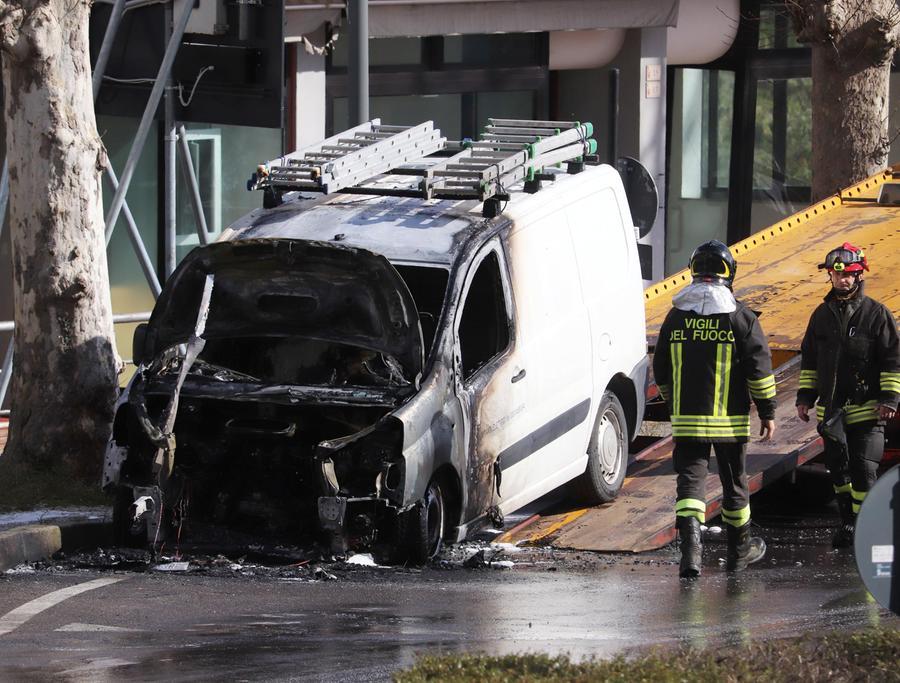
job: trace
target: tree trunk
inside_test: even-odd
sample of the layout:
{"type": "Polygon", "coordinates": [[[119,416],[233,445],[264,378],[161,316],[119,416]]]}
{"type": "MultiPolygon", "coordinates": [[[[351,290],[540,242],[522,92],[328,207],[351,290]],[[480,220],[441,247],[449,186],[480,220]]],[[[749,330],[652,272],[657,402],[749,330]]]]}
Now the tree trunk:
{"type": "Polygon", "coordinates": [[[885,169],[889,150],[888,112],[890,63],[874,65],[849,65],[841,61],[830,46],[814,45],[812,51],[812,198],[816,201],[839,191],[885,169]]]}
{"type": "Polygon", "coordinates": [[[816,201],[885,169],[890,144],[888,129],[888,106],[890,67],[900,36],[900,12],[896,0],[786,0],[785,4],[792,17],[798,40],[812,45],[812,199],[816,201]]]}
{"type": "Polygon", "coordinates": [[[0,2],[0,28],[10,184],[9,210],[13,261],[15,333],[15,368],[12,379],[10,435],[3,458],[82,479],[98,477],[104,449],[110,430],[119,362],[114,343],[104,232],[100,179],[107,158],[96,128],[92,96],[88,43],[89,0],[23,0],[14,3],[0,2]]]}

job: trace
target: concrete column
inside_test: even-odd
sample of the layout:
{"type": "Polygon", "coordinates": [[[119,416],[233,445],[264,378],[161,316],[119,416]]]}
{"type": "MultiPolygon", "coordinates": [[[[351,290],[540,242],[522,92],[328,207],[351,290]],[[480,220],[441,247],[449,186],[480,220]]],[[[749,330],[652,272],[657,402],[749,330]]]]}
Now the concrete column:
{"type": "MultiPolygon", "coordinates": [[[[321,141],[326,137],[326,100],[325,55],[312,54],[307,49],[303,41],[290,46],[296,50],[297,64],[295,102],[295,120],[289,124],[294,126],[297,150],[321,141]]],[[[326,39],[324,24],[319,30],[306,36],[312,46],[317,47],[324,46],[326,39]]]]}
{"type": "Polygon", "coordinates": [[[640,79],[639,108],[639,159],[655,179],[659,196],[659,205],[656,220],[650,232],[640,241],[645,258],[649,258],[652,265],[651,281],[656,281],[664,277],[666,212],[665,206],[666,174],[666,72],[667,28],[641,28],[639,75],[640,79]]]}
{"type": "MultiPolygon", "coordinates": [[[[620,106],[618,130],[618,155],[633,157],[645,166],[656,182],[659,195],[659,206],[655,223],[649,233],[638,241],[646,285],[664,277],[665,244],[666,128],[666,58],[667,28],[632,29],[627,32],[622,50],[611,64],[595,72],[601,92],[605,92],[605,83],[608,79],[608,68],[620,68],[620,106]]],[[[597,119],[608,125],[605,114],[599,110],[597,119]]]]}

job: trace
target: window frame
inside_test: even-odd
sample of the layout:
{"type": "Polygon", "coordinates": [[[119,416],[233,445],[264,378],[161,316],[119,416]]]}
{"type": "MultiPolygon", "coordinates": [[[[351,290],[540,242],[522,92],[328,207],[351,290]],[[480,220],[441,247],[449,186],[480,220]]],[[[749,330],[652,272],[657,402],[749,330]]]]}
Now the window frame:
{"type": "Polygon", "coordinates": [[[461,381],[464,386],[469,386],[488,368],[492,367],[501,359],[510,353],[514,345],[515,337],[515,329],[514,314],[508,265],[504,251],[498,239],[494,238],[485,245],[477,254],[466,271],[464,284],[461,289],[455,312],[453,331],[454,348],[458,349],[458,366],[461,381]],[[496,256],[508,332],[506,346],[495,353],[468,374],[464,371],[462,341],[460,337],[460,330],[472,283],[484,261],[492,254],[496,256]]]}

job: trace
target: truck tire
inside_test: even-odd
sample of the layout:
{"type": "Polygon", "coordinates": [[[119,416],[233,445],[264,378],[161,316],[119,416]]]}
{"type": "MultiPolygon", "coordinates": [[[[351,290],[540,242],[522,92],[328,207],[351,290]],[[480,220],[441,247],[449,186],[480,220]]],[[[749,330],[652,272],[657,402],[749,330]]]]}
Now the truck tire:
{"type": "Polygon", "coordinates": [[[404,518],[401,528],[405,527],[407,557],[410,564],[417,565],[422,565],[437,556],[441,549],[445,524],[445,511],[443,495],[439,483],[433,480],[429,485],[422,500],[411,509],[404,513],[404,518]]]}
{"type": "Polygon", "coordinates": [[[624,411],[616,395],[608,391],[602,395],[598,408],[588,447],[588,463],[585,472],[572,482],[571,489],[580,501],[588,505],[596,505],[612,501],[618,493],[624,480],[628,462],[628,428],[624,411]]]}

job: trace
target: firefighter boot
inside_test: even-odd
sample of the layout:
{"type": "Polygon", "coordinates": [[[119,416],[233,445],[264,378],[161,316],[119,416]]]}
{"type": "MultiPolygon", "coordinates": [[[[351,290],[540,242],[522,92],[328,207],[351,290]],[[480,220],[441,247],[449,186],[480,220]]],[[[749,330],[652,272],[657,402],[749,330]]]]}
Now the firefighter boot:
{"type": "Polygon", "coordinates": [[[735,572],[744,570],[747,566],[760,560],[764,557],[766,550],[766,544],[762,538],[750,536],[750,525],[749,521],[741,527],[735,527],[727,524],[727,542],[726,571],[735,572]]]}
{"type": "Polygon", "coordinates": [[[681,539],[680,545],[681,555],[679,574],[680,578],[693,578],[699,576],[701,572],[701,565],[702,549],[700,521],[696,517],[684,516],[678,516],[676,525],[681,539]]]}
{"type": "Polygon", "coordinates": [[[837,493],[836,497],[840,516],[840,523],[837,529],[832,536],[832,548],[847,548],[853,546],[853,536],[855,525],[855,515],[852,509],[852,495],[848,492],[837,493]]]}

